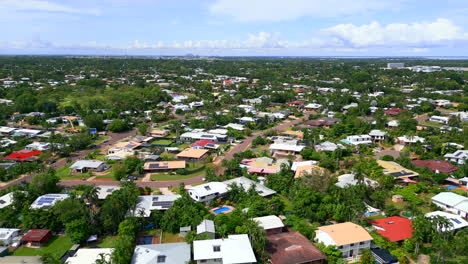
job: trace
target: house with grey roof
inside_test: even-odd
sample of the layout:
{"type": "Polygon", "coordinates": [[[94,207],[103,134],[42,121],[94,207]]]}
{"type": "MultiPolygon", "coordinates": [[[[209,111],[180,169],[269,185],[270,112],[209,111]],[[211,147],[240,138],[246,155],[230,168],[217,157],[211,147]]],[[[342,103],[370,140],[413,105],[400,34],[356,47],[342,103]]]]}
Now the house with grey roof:
{"type": "Polygon", "coordinates": [[[453,162],[460,165],[466,164],[465,163],[468,158],[468,150],[458,150],[453,153],[448,153],[444,155],[445,160],[448,161],[453,162]]]}
{"type": "Polygon", "coordinates": [[[138,197],[138,202],[135,208],[127,214],[137,217],[150,217],[152,211],[157,210],[168,210],[177,199],[181,198],[181,195],[143,195],[138,197]]]}
{"type": "Polygon", "coordinates": [[[215,228],[214,221],[205,219],[197,226],[197,235],[202,235],[202,234],[206,235],[206,237],[210,239],[214,239],[215,237],[215,228]]]}
{"type": "Polygon", "coordinates": [[[89,171],[92,171],[101,172],[109,168],[109,167],[106,162],[98,160],[79,160],[70,166],[70,169],[74,170],[75,172],[82,173],[89,171]]]}
{"type": "Polygon", "coordinates": [[[244,190],[248,190],[253,186],[258,194],[263,197],[268,197],[276,193],[277,192],[273,190],[258,182],[256,182],[243,176],[239,177],[225,181],[222,183],[226,184],[228,189],[231,184],[235,184],[244,188],[244,190]]]}
{"type": "Polygon", "coordinates": [[[135,247],[134,253],[130,264],[151,264],[156,263],[165,264],[163,263],[172,264],[188,264],[191,260],[191,249],[189,243],[169,243],[157,244],[139,245],[135,247]]]}

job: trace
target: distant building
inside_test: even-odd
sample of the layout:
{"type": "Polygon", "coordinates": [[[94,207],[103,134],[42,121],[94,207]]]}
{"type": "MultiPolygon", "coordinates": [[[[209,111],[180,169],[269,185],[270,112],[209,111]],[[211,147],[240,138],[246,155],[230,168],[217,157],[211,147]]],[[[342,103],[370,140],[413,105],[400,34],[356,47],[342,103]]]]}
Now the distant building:
{"type": "Polygon", "coordinates": [[[401,69],[405,67],[405,64],[403,63],[387,63],[387,68],[390,69],[401,69]]]}
{"type": "Polygon", "coordinates": [[[193,186],[189,189],[188,188],[188,192],[191,198],[196,201],[201,202],[208,203],[217,198],[223,197],[223,196],[227,194],[228,190],[226,184],[219,182],[209,182],[204,184],[193,186]]]}
{"type": "Polygon", "coordinates": [[[465,163],[468,158],[468,150],[458,150],[453,153],[449,153],[444,155],[445,160],[461,165],[465,164],[465,163]]]}
{"type": "Polygon", "coordinates": [[[89,171],[101,172],[109,168],[106,162],[97,160],[79,160],[74,163],[74,164],[70,166],[70,169],[74,170],[75,172],[82,173],[89,171]]]}
{"type": "Polygon", "coordinates": [[[41,196],[40,196],[31,204],[30,208],[33,209],[48,209],[52,207],[58,202],[64,200],[69,197],[69,194],[46,194],[41,196]]]}
{"type": "Polygon", "coordinates": [[[277,216],[273,215],[268,215],[270,216],[264,216],[260,217],[252,218],[253,221],[257,222],[259,226],[263,228],[266,232],[267,235],[276,234],[280,233],[283,231],[284,225],[281,219],[277,216]]]}
{"type": "Polygon", "coordinates": [[[448,173],[456,171],[458,168],[455,166],[446,161],[442,160],[435,159],[431,159],[427,160],[414,160],[410,162],[415,166],[428,168],[431,170],[437,173],[448,173]]]}

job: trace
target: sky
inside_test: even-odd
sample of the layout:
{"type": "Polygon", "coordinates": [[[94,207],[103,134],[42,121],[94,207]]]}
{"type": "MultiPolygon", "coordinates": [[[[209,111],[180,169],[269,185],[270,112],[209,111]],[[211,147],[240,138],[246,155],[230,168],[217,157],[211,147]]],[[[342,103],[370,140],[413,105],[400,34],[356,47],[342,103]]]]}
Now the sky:
{"type": "Polygon", "coordinates": [[[468,0],[253,0],[0,0],[0,54],[115,55],[182,55],[191,54],[203,56],[464,56],[468,55],[468,0]]]}

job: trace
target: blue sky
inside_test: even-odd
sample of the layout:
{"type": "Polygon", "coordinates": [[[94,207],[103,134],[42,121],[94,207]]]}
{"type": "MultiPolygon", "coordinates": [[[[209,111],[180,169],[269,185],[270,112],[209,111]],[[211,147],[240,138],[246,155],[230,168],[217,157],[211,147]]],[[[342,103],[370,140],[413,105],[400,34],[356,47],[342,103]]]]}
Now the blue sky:
{"type": "Polygon", "coordinates": [[[468,54],[468,0],[251,0],[59,0],[0,0],[0,54],[68,54],[113,55],[182,55],[190,53],[200,55],[241,56],[247,55],[262,56],[462,56],[468,54]]]}

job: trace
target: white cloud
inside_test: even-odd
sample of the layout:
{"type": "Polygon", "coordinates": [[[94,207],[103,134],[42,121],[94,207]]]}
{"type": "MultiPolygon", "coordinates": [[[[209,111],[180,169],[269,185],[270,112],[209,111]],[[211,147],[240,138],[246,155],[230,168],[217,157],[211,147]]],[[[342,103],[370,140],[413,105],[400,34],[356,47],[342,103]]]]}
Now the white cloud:
{"type": "Polygon", "coordinates": [[[99,10],[91,8],[92,9],[85,9],[75,8],[68,6],[44,0],[2,0],[0,3],[0,10],[11,12],[25,11],[48,12],[68,13],[83,14],[89,14],[96,15],[100,14],[99,10]]]}
{"type": "Polygon", "coordinates": [[[281,21],[294,19],[306,16],[333,17],[344,15],[348,15],[380,10],[388,10],[391,8],[397,8],[403,0],[311,0],[216,0],[210,7],[211,14],[222,17],[231,17],[235,20],[241,22],[264,21],[270,22],[275,21],[281,21]]]}
{"type": "Polygon", "coordinates": [[[459,42],[463,42],[468,40],[468,34],[464,32],[462,28],[456,25],[449,20],[445,19],[438,19],[433,22],[420,22],[408,24],[394,24],[382,25],[376,21],[366,25],[358,26],[351,24],[340,24],[333,27],[322,30],[325,34],[342,41],[347,45],[351,47],[374,47],[372,46],[391,47],[400,46],[419,48],[424,48],[430,46],[446,46],[455,44],[459,42]]]}

